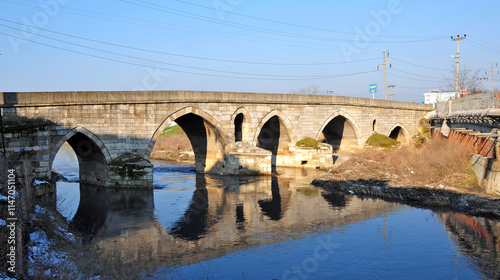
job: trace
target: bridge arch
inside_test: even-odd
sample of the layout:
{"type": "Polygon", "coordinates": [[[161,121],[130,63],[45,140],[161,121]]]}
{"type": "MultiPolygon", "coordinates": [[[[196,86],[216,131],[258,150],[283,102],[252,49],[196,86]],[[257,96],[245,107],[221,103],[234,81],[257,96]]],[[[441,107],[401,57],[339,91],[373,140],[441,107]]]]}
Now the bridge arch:
{"type": "Polygon", "coordinates": [[[322,125],[316,136],[316,138],[318,141],[327,143],[332,145],[334,152],[340,150],[338,149],[353,146],[359,146],[361,139],[362,139],[361,130],[354,118],[347,113],[339,111],[337,111],[328,118],[322,125]]]}
{"type": "Polygon", "coordinates": [[[50,171],[52,168],[53,162],[57,153],[65,142],[69,144],[78,158],[80,182],[85,183],[102,186],[106,186],[109,178],[109,172],[108,165],[111,161],[111,156],[105,145],[100,138],[88,130],[82,127],[76,127],[64,135],[52,148],[49,160],[50,171]]]}
{"type": "Polygon", "coordinates": [[[392,126],[392,127],[386,135],[395,140],[403,144],[409,144],[410,140],[410,138],[409,133],[407,129],[403,124],[399,123],[396,124],[392,126]]]}
{"type": "Polygon", "coordinates": [[[240,107],[232,114],[231,119],[231,127],[234,132],[233,138],[235,142],[248,142],[248,139],[251,139],[250,136],[251,131],[249,126],[252,122],[251,114],[246,108],[240,107]]]}
{"type": "Polygon", "coordinates": [[[256,130],[253,141],[253,145],[267,150],[272,152],[272,159],[271,164],[272,168],[272,172],[276,172],[276,166],[278,163],[278,157],[280,154],[287,153],[292,143],[295,143],[293,131],[291,129],[292,125],[285,114],[277,110],[273,110],[264,117],[259,124],[256,130]]]}
{"type": "Polygon", "coordinates": [[[211,115],[200,109],[195,107],[184,107],[165,118],[153,135],[148,146],[146,154],[148,160],[156,142],[161,133],[170,123],[175,122],[183,129],[190,141],[195,155],[195,168],[198,173],[205,173],[215,168],[218,163],[223,163],[226,147],[229,142],[224,135],[221,124],[211,115]]]}
{"type": "Polygon", "coordinates": [[[288,142],[293,143],[295,139],[294,134],[292,129],[292,125],[285,114],[277,110],[273,110],[266,115],[260,122],[255,130],[255,132],[252,143],[255,147],[259,145],[259,137],[262,133],[263,128],[267,128],[266,123],[269,127],[265,130],[277,131],[281,132],[279,136],[283,135],[284,139],[283,140],[288,142]],[[274,123],[274,127],[268,122],[272,119],[279,119],[279,127],[278,123],[274,123]],[[284,134],[281,133],[284,132],[284,134]]]}

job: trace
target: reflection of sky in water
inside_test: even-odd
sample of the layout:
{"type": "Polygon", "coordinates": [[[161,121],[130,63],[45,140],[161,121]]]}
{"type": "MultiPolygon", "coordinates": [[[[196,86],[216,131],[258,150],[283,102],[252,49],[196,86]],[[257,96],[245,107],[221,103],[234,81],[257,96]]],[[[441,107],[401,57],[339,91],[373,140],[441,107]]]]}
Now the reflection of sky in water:
{"type": "Polygon", "coordinates": [[[429,210],[410,208],[391,213],[385,221],[385,241],[383,231],[384,217],[375,218],[343,227],[332,229],[329,233],[307,238],[254,247],[232,253],[219,258],[187,266],[176,267],[168,272],[189,279],[211,274],[213,279],[481,279],[462,252],[458,251],[434,213],[429,210]]]}
{"type": "Polygon", "coordinates": [[[52,169],[57,172],[66,177],[69,182],[75,182],[79,180],[79,169],[78,160],[76,155],[72,148],[66,142],[60,149],[56,155],[53,162],[52,169]]]}
{"type": "Polygon", "coordinates": [[[73,218],[77,210],[79,205],[80,197],[79,183],[69,182],[57,182],[56,190],[57,192],[57,208],[60,213],[65,217],[66,217],[68,221],[73,218]]]}
{"type": "Polygon", "coordinates": [[[189,165],[168,165],[158,161],[154,161],[154,184],[155,188],[154,193],[155,212],[157,221],[166,229],[170,228],[183,216],[184,212],[188,207],[191,201],[195,187],[195,181],[196,175],[193,170],[195,166],[189,165]]]}

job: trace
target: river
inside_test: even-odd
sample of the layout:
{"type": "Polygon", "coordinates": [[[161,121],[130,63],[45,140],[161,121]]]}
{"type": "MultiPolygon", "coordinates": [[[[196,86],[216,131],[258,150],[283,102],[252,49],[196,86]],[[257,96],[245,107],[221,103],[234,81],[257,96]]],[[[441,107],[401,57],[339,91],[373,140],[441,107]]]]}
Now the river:
{"type": "Polygon", "coordinates": [[[314,170],[281,169],[279,176],[245,177],[200,175],[194,173],[193,166],[161,161],[154,161],[154,190],[118,190],[79,185],[78,181],[78,167],[71,155],[58,155],[53,167],[71,182],[57,182],[58,209],[69,220],[71,229],[85,234],[87,243],[104,257],[119,259],[123,267],[134,272],[141,271],[156,279],[497,279],[500,275],[500,221],[450,211],[419,208],[377,199],[348,196],[326,191],[308,184],[319,174],[314,170]]]}

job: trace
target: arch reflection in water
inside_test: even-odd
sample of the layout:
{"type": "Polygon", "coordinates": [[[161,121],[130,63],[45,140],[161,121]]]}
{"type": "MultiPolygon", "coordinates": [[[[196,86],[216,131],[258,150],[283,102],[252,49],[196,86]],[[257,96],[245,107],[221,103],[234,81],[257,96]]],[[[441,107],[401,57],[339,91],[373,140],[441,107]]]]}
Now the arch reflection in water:
{"type": "Polygon", "coordinates": [[[336,207],[332,207],[331,195],[325,195],[322,190],[300,183],[296,179],[283,177],[237,177],[225,176],[221,177],[197,174],[190,202],[186,204],[183,213],[176,222],[164,225],[158,221],[153,198],[155,192],[168,192],[169,189],[151,191],[143,190],[103,189],[87,186],[81,188],[81,201],[76,215],[71,223],[73,228],[88,235],[89,244],[106,257],[120,258],[124,264],[140,262],[151,262],[161,266],[180,264],[186,265],[220,257],[226,254],[251,247],[305,237],[309,234],[379,216],[399,208],[397,205],[380,201],[370,200],[342,203],[340,196],[334,199],[336,207]]]}
{"type": "Polygon", "coordinates": [[[103,188],[92,185],[80,183],[80,200],[78,209],[70,224],[70,229],[83,234],[86,240],[90,241],[95,237],[105,237],[118,235],[125,230],[134,230],[142,227],[154,220],[154,202],[152,190],[136,189],[117,189],[103,188]]]}
{"type": "MultiPolygon", "coordinates": [[[[115,190],[81,187],[82,202],[71,225],[89,234],[88,243],[102,258],[117,259],[121,265],[132,267],[138,272],[165,268],[161,273],[170,271],[172,266],[183,266],[202,262],[211,263],[229,259],[239,262],[238,256],[249,254],[263,250],[262,255],[274,248],[274,243],[280,243],[279,249],[300,239],[326,234],[343,238],[344,229],[349,228],[353,230],[362,224],[379,225],[380,229],[374,231],[373,238],[356,247],[355,242],[343,244],[342,248],[353,248],[363,255],[366,244],[374,244],[369,254],[380,254],[376,249],[381,248],[397,262],[402,257],[419,256],[409,251],[402,256],[393,253],[404,248],[396,247],[399,241],[427,242],[432,234],[420,239],[419,234],[397,237],[398,228],[391,228],[399,224],[406,229],[415,223],[402,217],[415,217],[416,212],[403,205],[379,200],[333,193],[310,186],[308,177],[304,179],[296,172],[292,172],[294,176],[285,174],[275,177],[220,177],[204,175],[192,175],[192,184],[182,181],[182,190],[169,187],[152,191],[115,190]],[[180,209],[169,213],[177,217],[163,222],[160,213],[165,204],[175,205],[180,209]],[[181,204],[177,199],[179,191],[189,194],[181,204]],[[161,193],[163,198],[170,196],[177,198],[169,201],[164,199],[155,203],[152,198],[159,198],[161,193]]],[[[470,266],[482,276],[489,279],[498,279],[500,222],[451,212],[437,212],[437,216],[459,248],[453,261],[462,266],[470,266]]],[[[342,255],[342,251],[337,251],[340,262],[349,258],[342,255]]],[[[440,226],[432,226],[438,236],[442,229],[440,226]]],[[[315,243],[303,252],[314,251],[315,243]]],[[[360,236],[354,235],[344,240],[356,239],[360,236]]],[[[451,261],[444,259],[440,263],[445,264],[451,261]]],[[[287,270],[288,266],[275,268],[287,270]]],[[[427,250],[435,250],[432,244],[427,250]]],[[[293,251],[284,251],[283,254],[289,254],[293,251]]]]}

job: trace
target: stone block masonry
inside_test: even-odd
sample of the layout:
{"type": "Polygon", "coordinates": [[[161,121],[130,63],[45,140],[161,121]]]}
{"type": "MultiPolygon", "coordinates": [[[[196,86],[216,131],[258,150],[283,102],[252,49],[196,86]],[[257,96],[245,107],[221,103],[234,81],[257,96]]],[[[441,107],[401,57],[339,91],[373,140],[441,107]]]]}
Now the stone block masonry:
{"type": "MultiPolygon", "coordinates": [[[[37,161],[34,166],[37,177],[51,176],[50,168],[55,155],[63,143],[68,141],[77,154],[80,164],[80,176],[90,183],[112,187],[122,186],[152,188],[152,170],[148,160],[157,138],[168,124],[175,121],[183,128],[192,144],[195,155],[197,172],[218,174],[269,173],[273,165],[304,166],[303,162],[322,164],[322,160],[316,155],[300,160],[291,158],[289,151],[299,154],[303,153],[294,147],[298,140],[309,137],[326,142],[335,149],[351,146],[360,146],[375,131],[388,136],[396,129],[409,141],[418,131],[419,120],[432,110],[432,105],[336,96],[218,92],[174,91],[143,91],[139,92],[18,92],[2,93],[0,104],[6,115],[30,119],[42,118],[50,122],[49,129],[27,142],[15,141],[15,133],[5,134],[9,153],[15,153],[23,149],[32,151],[37,161]],[[117,169],[117,164],[126,155],[135,158],[133,164],[129,162],[125,171],[117,169]],[[252,151],[245,155],[238,152],[240,142],[252,151]]],[[[330,164],[325,156],[325,165],[330,164]]]]}

